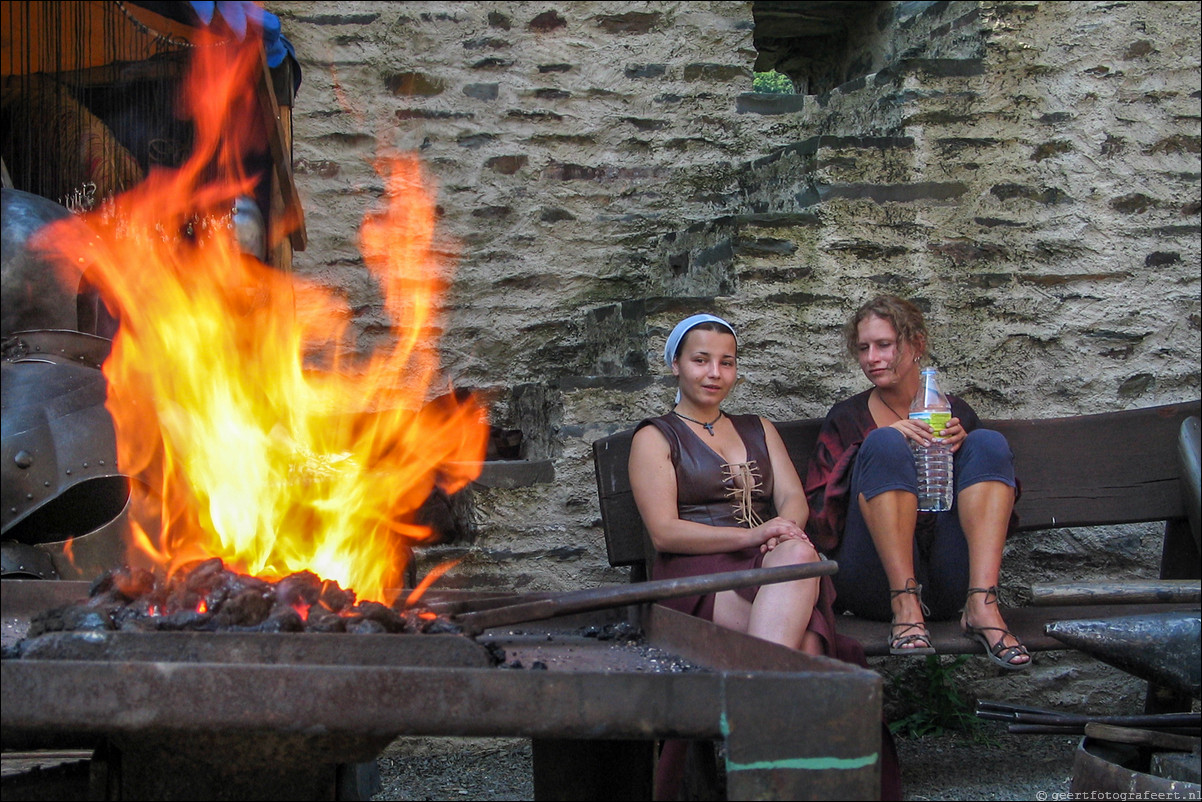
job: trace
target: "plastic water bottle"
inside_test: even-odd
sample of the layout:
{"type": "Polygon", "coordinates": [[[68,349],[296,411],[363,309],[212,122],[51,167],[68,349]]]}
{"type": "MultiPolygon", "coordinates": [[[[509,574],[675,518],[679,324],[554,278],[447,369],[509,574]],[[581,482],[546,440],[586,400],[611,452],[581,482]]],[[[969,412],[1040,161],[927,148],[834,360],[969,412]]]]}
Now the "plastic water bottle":
{"type": "Polygon", "coordinates": [[[932,442],[926,447],[912,442],[912,449],[915,456],[918,484],[918,510],[928,512],[939,512],[951,509],[953,501],[953,456],[949,447],[938,435],[940,431],[946,428],[951,417],[951,404],[947,397],[939,388],[936,368],[923,368],[921,372],[920,386],[910,408],[909,419],[927,421],[934,435],[932,442]]]}

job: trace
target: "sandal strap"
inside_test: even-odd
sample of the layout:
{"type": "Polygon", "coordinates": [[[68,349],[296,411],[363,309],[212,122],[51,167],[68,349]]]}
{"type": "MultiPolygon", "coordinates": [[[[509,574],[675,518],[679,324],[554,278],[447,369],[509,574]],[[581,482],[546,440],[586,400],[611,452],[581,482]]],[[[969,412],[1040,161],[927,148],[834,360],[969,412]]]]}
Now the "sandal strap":
{"type": "Polygon", "coordinates": [[[1026,648],[1021,644],[1005,647],[998,651],[997,646],[1001,646],[1000,642],[995,648],[993,653],[998,659],[1003,661],[1012,665],[1022,665],[1022,663],[1014,663],[1014,658],[1022,656],[1031,657],[1026,648]]]}
{"type": "Polygon", "coordinates": [[[891,624],[890,648],[896,649],[911,643],[921,642],[928,646],[932,645],[929,633],[924,623],[914,623],[896,622],[891,624]],[[903,634],[912,629],[920,630],[915,634],[903,634]],[[900,627],[900,632],[894,632],[900,627]]]}
{"type": "Polygon", "coordinates": [[[970,631],[980,632],[991,631],[996,631],[1002,634],[993,645],[989,647],[991,652],[996,656],[1003,659],[1007,662],[1011,662],[1012,658],[1024,655],[1029,656],[1029,652],[1016,635],[1006,628],[981,626],[982,627],[970,627],[970,631]],[[1006,636],[1010,636],[1016,641],[1015,645],[1005,646],[1004,641],[1006,636]]]}
{"type": "Polygon", "coordinates": [[[923,600],[921,594],[923,586],[917,582],[913,577],[906,581],[905,587],[898,589],[889,589],[890,601],[900,595],[907,594],[914,595],[917,599],[920,606],[920,609],[924,616],[930,616],[931,612],[923,600]]]}
{"type": "Polygon", "coordinates": [[[976,594],[985,594],[985,604],[1000,605],[1001,601],[1000,594],[1000,588],[996,585],[987,588],[973,587],[968,588],[966,596],[970,596],[976,594]]]}
{"type": "Polygon", "coordinates": [[[919,648],[931,647],[932,643],[927,635],[913,635],[901,636],[893,639],[889,645],[891,649],[899,650],[903,650],[910,644],[922,644],[919,648]]]}

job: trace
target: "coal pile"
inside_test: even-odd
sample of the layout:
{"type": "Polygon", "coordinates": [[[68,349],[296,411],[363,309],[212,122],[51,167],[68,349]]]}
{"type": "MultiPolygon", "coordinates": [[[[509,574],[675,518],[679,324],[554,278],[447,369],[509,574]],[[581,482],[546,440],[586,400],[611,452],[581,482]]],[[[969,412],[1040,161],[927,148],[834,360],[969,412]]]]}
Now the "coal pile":
{"type": "Polygon", "coordinates": [[[92,583],[87,600],[37,613],[30,621],[29,638],[58,631],[117,631],[154,632],[175,631],[377,633],[460,633],[462,629],[447,618],[418,607],[398,609],[373,601],[358,601],[354,592],[305,570],[273,581],[230,571],[219,557],[188,564],[163,581],[149,570],[125,567],[106,572],[92,583]]]}

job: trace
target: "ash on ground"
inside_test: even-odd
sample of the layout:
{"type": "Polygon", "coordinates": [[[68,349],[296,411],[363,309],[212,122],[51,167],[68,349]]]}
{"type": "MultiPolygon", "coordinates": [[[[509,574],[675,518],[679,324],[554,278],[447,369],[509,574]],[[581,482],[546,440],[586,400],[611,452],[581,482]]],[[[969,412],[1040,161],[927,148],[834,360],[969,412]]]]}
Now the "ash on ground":
{"type": "Polygon", "coordinates": [[[600,626],[591,625],[572,630],[552,631],[522,628],[488,632],[478,638],[499,660],[499,667],[503,669],[556,670],[580,671],[595,670],[656,673],[702,672],[710,670],[679,656],[648,644],[641,628],[624,621],[600,626]],[[604,643],[608,648],[597,648],[604,643]]]}

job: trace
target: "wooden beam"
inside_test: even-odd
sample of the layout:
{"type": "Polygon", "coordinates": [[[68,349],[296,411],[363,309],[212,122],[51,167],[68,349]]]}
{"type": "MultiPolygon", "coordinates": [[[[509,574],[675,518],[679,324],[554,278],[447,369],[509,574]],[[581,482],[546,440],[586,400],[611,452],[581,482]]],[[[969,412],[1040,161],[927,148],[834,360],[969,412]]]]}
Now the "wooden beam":
{"type": "Polygon", "coordinates": [[[267,64],[265,51],[260,47],[261,68],[258,72],[256,91],[265,128],[274,169],[274,177],[278,184],[278,192],[282,202],[283,217],[277,221],[274,214],[269,222],[269,237],[272,243],[280,239],[276,234],[281,226],[285,227],[293,250],[303,251],[308,243],[303,210],[295,183],[292,168],[291,137],[291,118],[288,112],[286,121],[283,109],[277,99],[270,70],[267,64]]]}

